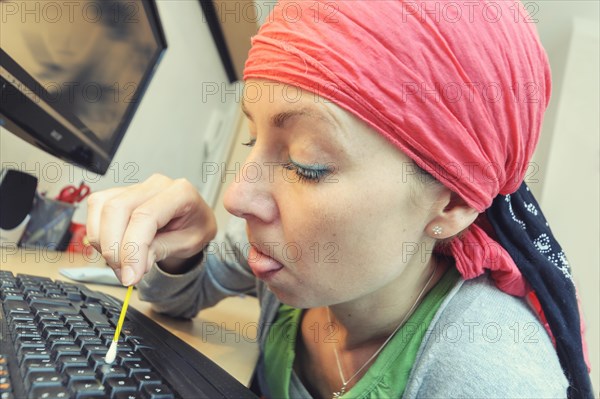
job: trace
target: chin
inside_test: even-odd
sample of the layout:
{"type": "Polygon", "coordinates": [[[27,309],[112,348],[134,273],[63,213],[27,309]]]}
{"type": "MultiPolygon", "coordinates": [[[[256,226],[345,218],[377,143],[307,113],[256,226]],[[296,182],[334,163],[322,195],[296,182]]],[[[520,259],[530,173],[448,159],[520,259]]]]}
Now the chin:
{"type": "Polygon", "coordinates": [[[298,292],[292,292],[279,288],[274,288],[269,286],[269,288],[274,294],[280,302],[291,307],[305,309],[322,306],[314,301],[307,297],[306,293],[298,292]]]}

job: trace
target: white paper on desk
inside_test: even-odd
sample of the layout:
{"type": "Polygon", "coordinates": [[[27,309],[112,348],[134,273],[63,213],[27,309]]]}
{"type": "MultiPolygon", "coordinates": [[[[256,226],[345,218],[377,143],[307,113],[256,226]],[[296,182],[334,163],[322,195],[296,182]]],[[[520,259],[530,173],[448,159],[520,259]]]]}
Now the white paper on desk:
{"type": "Polygon", "coordinates": [[[68,268],[59,269],[60,274],[70,279],[80,282],[99,284],[121,286],[122,285],[111,268],[107,267],[88,266],[90,267],[68,268]]]}

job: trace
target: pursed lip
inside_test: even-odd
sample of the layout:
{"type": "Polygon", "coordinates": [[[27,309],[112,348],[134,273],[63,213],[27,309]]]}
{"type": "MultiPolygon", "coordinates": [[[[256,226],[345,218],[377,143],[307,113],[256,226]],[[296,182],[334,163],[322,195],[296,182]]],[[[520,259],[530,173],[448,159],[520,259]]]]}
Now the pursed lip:
{"type": "Polygon", "coordinates": [[[254,274],[260,279],[267,280],[280,270],[284,268],[284,265],[274,257],[267,255],[261,248],[263,247],[259,244],[254,242],[250,242],[251,247],[249,252],[247,261],[254,274]]]}

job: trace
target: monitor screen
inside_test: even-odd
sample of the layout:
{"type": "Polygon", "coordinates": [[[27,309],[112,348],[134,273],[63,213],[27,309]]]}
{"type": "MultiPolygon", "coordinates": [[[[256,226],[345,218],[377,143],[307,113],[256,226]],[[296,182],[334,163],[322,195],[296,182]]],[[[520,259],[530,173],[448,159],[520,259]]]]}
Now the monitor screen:
{"type": "Polygon", "coordinates": [[[1,41],[0,62],[0,86],[1,90],[0,123],[12,132],[52,154],[100,174],[105,173],[131,120],[166,45],[154,0],[79,0],[74,2],[14,1],[0,1],[2,20],[0,28],[1,41]]]}

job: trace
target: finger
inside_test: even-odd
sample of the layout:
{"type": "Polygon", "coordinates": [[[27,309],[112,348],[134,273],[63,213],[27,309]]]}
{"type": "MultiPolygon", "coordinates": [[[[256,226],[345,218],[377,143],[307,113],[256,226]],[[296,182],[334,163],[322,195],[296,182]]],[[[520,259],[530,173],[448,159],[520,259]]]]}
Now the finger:
{"type": "MultiPolygon", "coordinates": [[[[133,245],[123,246],[122,256],[123,272],[123,283],[126,285],[138,283],[147,269],[150,260],[154,261],[156,252],[149,257],[150,247],[159,229],[167,225],[171,220],[197,212],[202,199],[190,183],[184,180],[175,180],[165,189],[135,209],[132,214],[123,238],[123,244],[136,243],[133,245]],[[130,271],[126,271],[125,267],[131,267],[130,271]]],[[[168,252],[168,249],[162,248],[162,253],[168,252]]]]}
{"type": "Polygon", "coordinates": [[[121,262],[122,255],[120,251],[123,245],[123,238],[132,213],[139,206],[160,192],[172,180],[162,176],[153,176],[142,183],[131,186],[105,201],[102,208],[100,218],[99,231],[100,245],[102,254],[109,266],[116,270],[122,267],[121,262]]]}
{"type": "Polygon", "coordinates": [[[101,253],[100,236],[101,213],[105,202],[110,199],[118,195],[128,188],[123,187],[104,190],[93,194],[91,194],[87,199],[86,237],[91,246],[101,253]]]}
{"type": "Polygon", "coordinates": [[[186,229],[171,231],[163,233],[158,233],[150,245],[148,258],[146,266],[147,271],[155,262],[159,262],[175,254],[176,258],[184,259],[189,258],[200,252],[207,243],[202,241],[202,238],[206,236],[203,231],[196,228],[186,228],[186,229]]]}

